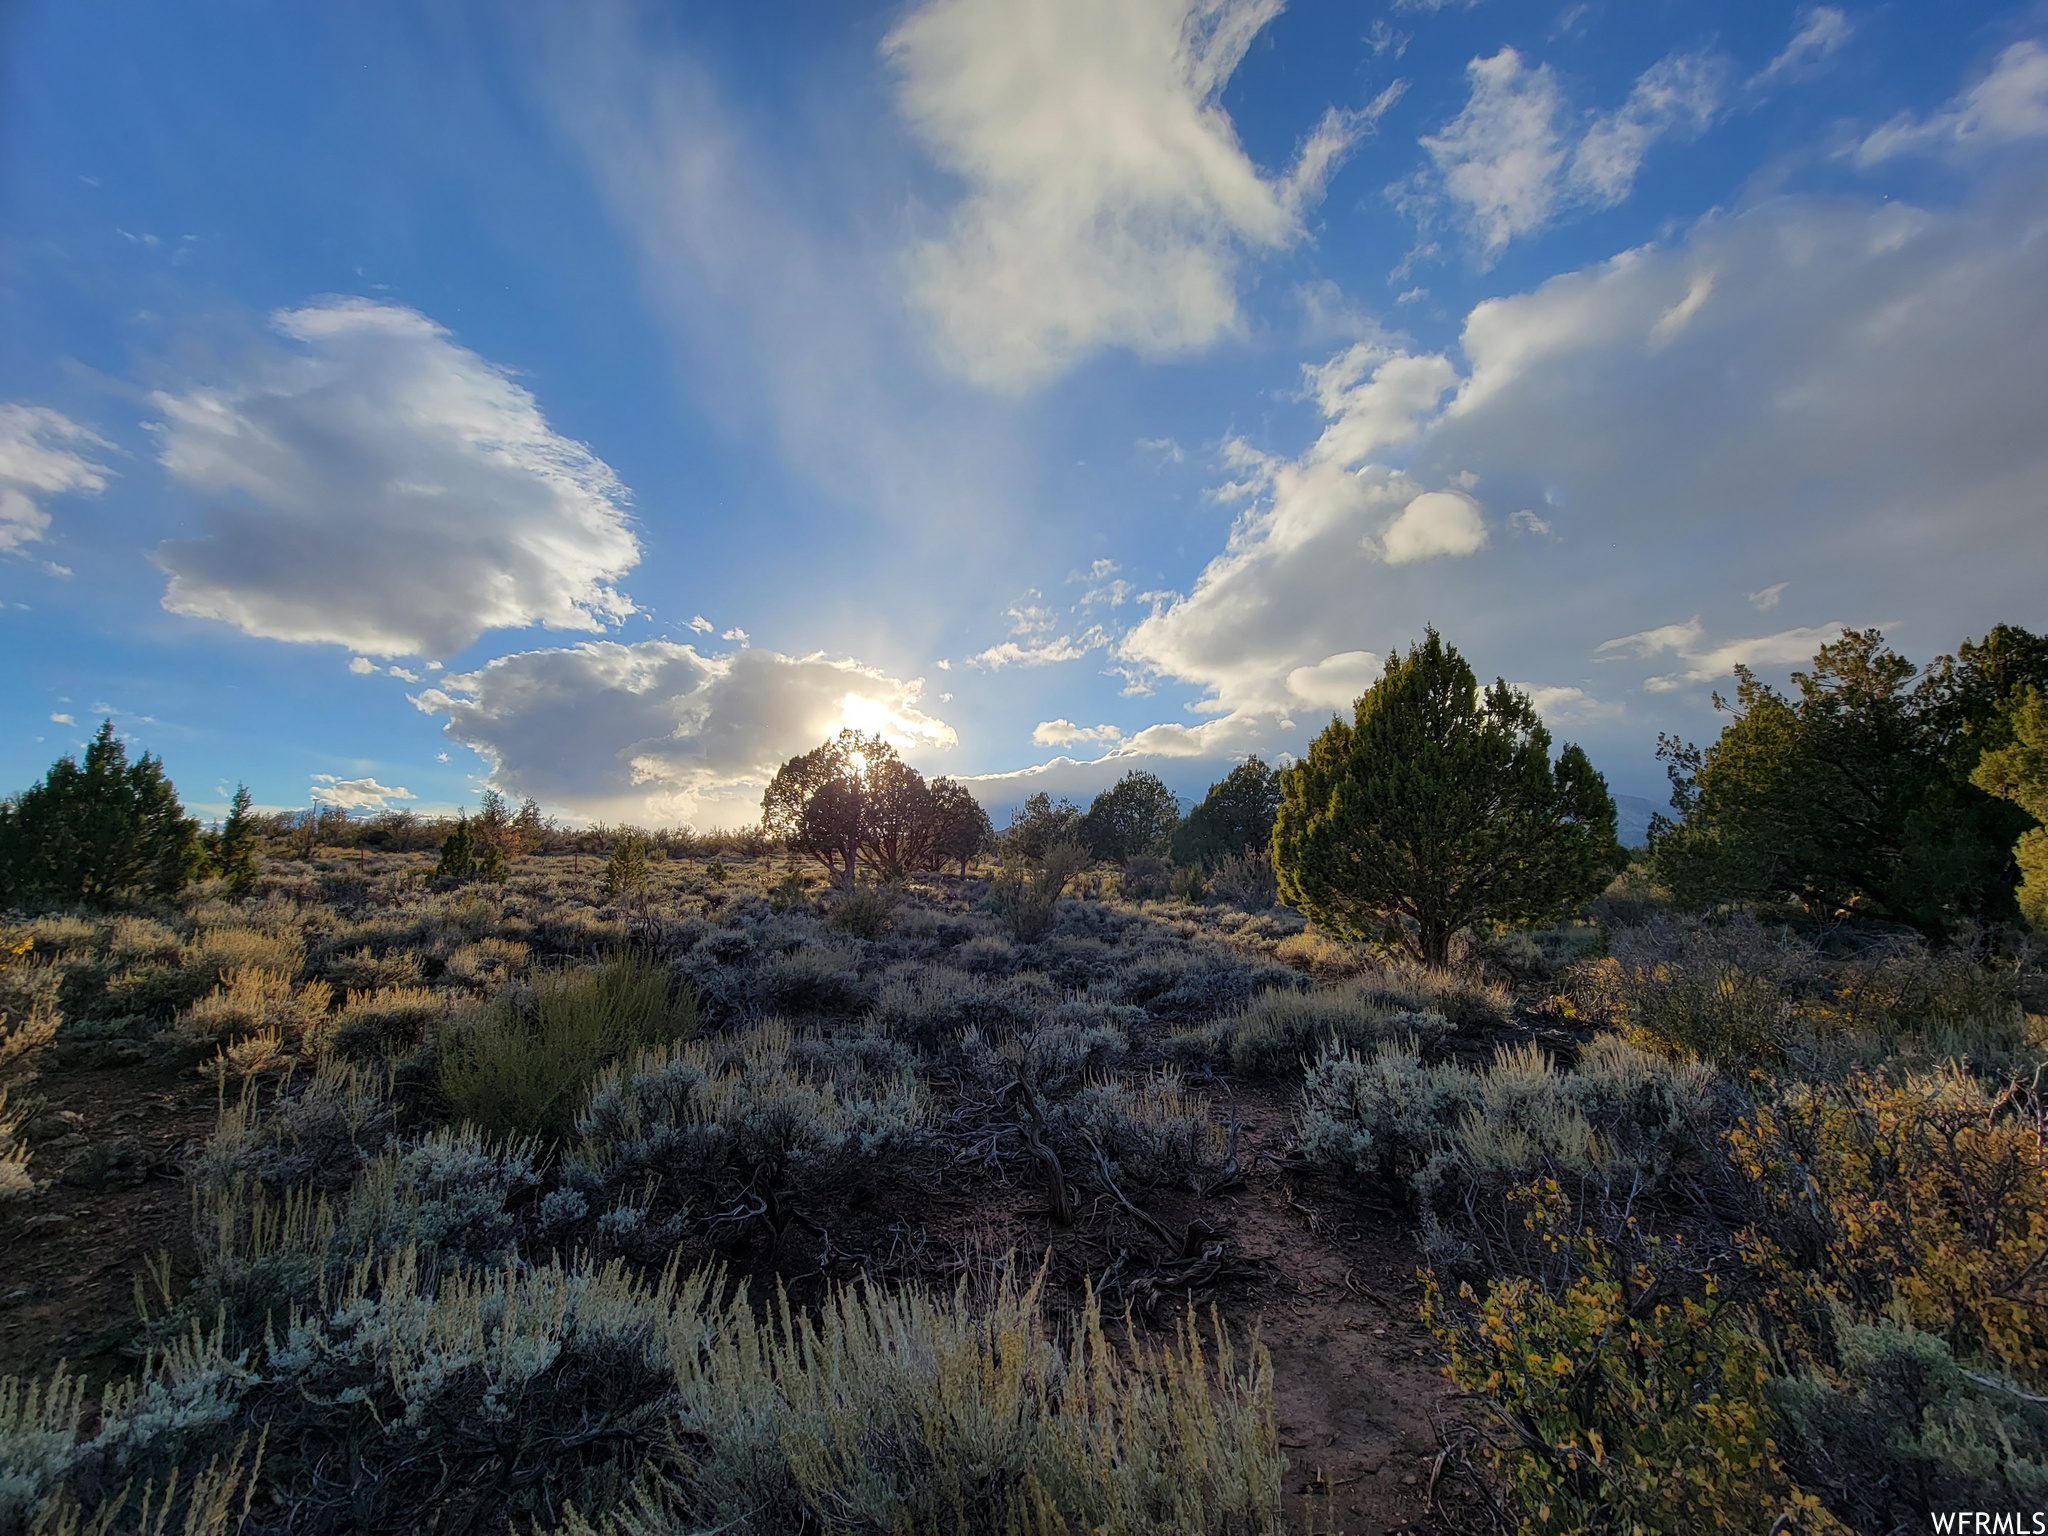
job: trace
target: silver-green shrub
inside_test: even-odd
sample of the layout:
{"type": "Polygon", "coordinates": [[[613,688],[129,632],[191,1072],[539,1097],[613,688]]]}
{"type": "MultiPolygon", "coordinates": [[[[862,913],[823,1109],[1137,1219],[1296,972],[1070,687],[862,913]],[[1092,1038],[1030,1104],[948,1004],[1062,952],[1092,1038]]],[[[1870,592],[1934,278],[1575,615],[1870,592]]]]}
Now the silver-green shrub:
{"type": "Polygon", "coordinates": [[[1454,1063],[1426,1065],[1412,1048],[1387,1044],[1368,1057],[1346,1051],[1327,1052],[1306,1074],[1297,1134],[1303,1155],[1371,1181],[1388,1193],[1406,1193],[1420,1208],[1425,1252],[1442,1262],[1473,1258],[1473,1242],[1516,1241],[1501,1203],[1509,1191],[1549,1178],[1568,1190],[1615,1192],[1620,1203],[1657,1196],[1685,1169],[1719,1167],[1718,1132],[1725,1118],[1722,1082],[1712,1068],[1697,1062],[1674,1062],[1607,1035],[1586,1046],[1575,1070],[1561,1071],[1534,1045],[1503,1048],[1488,1066],[1473,1072],[1454,1063]]]}
{"type": "Polygon", "coordinates": [[[649,1051],[599,1073],[575,1122],[576,1142],[564,1156],[561,1178],[600,1206],[607,1194],[658,1175],[662,1198],[678,1207],[677,1216],[701,1220],[752,1204],[777,1228],[793,1208],[810,1207],[857,1184],[915,1144],[925,1132],[930,1110],[922,1084],[914,1075],[876,1077],[845,1052],[824,1071],[806,1063],[788,1026],[771,1020],[742,1034],[682,1043],[666,1051],[649,1051]]]}
{"type": "Polygon", "coordinates": [[[1223,1066],[1249,1078],[1273,1078],[1293,1074],[1329,1046],[1361,1054],[1387,1042],[1407,1042],[1426,1049],[1438,1043],[1451,1029],[1442,1014],[1391,1005],[1381,988],[1355,981],[1306,993],[1281,987],[1263,992],[1248,1005],[1225,1014],[1205,1026],[1169,1037],[1164,1046],[1171,1055],[1187,1063],[1223,1066]]]}

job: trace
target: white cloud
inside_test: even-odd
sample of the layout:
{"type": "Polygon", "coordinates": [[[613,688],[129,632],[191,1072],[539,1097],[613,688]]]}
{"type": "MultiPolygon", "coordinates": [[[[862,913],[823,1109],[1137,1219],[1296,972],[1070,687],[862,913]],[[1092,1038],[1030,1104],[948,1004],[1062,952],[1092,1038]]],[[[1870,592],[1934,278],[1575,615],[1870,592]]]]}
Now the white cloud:
{"type": "Polygon", "coordinates": [[[151,396],[162,415],[161,460],[170,473],[207,498],[208,538],[163,543],[154,556],[170,578],[162,604],[173,612],[226,621],[252,634],[284,640],[343,644],[368,655],[445,654],[464,648],[487,630],[530,626],[595,631],[635,610],[611,583],[640,557],[618,478],[585,447],[551,432],[531,394],[415,310],[343,297],[277,314],[272,323],[297,349],[265,358],[228,383],[151,396]]]}
{"type": "Polygon", "coordinates": [[[2033,170],[1997,165],[1937,212],[1871,198],[1779,196],[1472,309],[1461,336],[1462,372],[1436,353],[1336,356],[1310,376],[1333,384],[1324,406],[1361,414],[1327,426],[1319,441],[1342,446],[1355,430],[1362,462],[1239,448],[1229,458],[1250,505],[1185,596],[1169,598],[1121,639],[1117,658],[1143,687],[1191,684],[1231,718],[1262,721],[1269,745],[1311,708],[1291,682],[1332,655],[1406,645],[1433,622],[1485,675],[1576,678],[1592,653],[1657,656],[1651,700],[1628,699],[1629,717],[1580,711],[1588,733],[1640,758],[1646,730],[1691,728],[1704,688],[1740,661],[1763,669],[1804,664],[1846,615],[1880,613],[1906,653],[1926,659],[2005,617],[2039,627],[2039,570],[2048,569],[2048,443],[2037,418],[2048,388],[2048,242],[2038,238],[2043,202],[2033,170]],[[1553,522],[1570,536],[1502,539],[1477,556],[1390,566],[1378,557],[1387,524],[1424,493],[1470,492],[1469,471],[1492,502],[1540,511],[1509,525],[1535,534],[1553,522]],[[1449,386],[1449,402],[1374,414],[1354,391],[1397,361],[1449,386]],[[1774,634],[1748,632],[1771,587],[1746,600],[1765,556],[1779,597],[1774,634]]]}
{"type": "Polygon", "coordinates": [[[1333,654],[1312,665],[1297,667],[1286,673],[1285,686],[1290,699],[1308,708],[1344,709],[1349,707],[1377,680],[1381,670],[1380,658],[1370,651],[1355,650],[1333,654]]]}
{"type": "Polygon", "coordinates": [[[1665,654],[1676,656],[1683,664],[1676,672],[1647,678],[1643,686],[1651,692],[1671,692],[1689,683],[1709,682],[1731,675],[1737,665],[1756,667],[1794,665],[1809,661],[1820,646],[1840,638],[1844,627],[1838,622],[1812,627],[1798,627],[1767,635],[1709,644],[1704,626],[1697,617],[1604,642],[1595,648],[1595,655],[1624,653],[1643,658],[1665,654]]]}
{"type": "Polygon", "coordinates": [[[334,806],[347,811],[384,809],[389,801],[416,799],[415,794],[403,787],[386,787],[371,777],[342,780],[330,775],[315,775],[309,798],[316,804],[334,806]]]}
{"type": "Polygon", "coordinates": [[[2048,135],[2048,49],[2035,40],[2023,40],[2005,48],[1988,75],[1924,120],[1904,113],[1868,136],[1855,148],[1855,161],[1867,166],[1903,153],[1961,153],[2048,135]]]}
{"type": "Polygon", "coordinates": [[[1381,536],[1382,554],[1389,565],[1401,565],[1435,557],[1468,555],[1486,546],[1489,537],[1477,501],[1459,490],[1427,491],[1411,500],[1381,536]]]}
{"type": "Polygon", "coordinates": [[[1082,742],[1115,743],[1121,739],[1122,731],[1113,725],[1104,724],[1093,727],[1082,727],[1069,720],[1062,718],[1056,720],[1041,722],[1033,728],[1032,739],[1035,744],[1048,747],[1067,746],[1082,742]]]}
{"type": "Polygon", "coordinates": [[[734,626],[721,633],[721,638],[729,642],[736,642],[744,648],[751,642],[748,632],[738,626],[734,626]]]}
{"type": "Polygon", "coordinates": [[[1103,626],[1095,625],[1078,635],[1062,635],[1040,641],[1021,643],[1014,641],[1002,642],[966,659],[969,665],[996,672],[1007,666],[1036,667],[1079,659],[1110,644],[1111,636],[1103,626]]]}
{"type": "Polygon", "coordinates": [[[0,554],[18,551],[23,545],[43,539],[52,521],[40,501],[48,496],[67,493],[97,494],[104,489],[109,470],[80,450],[111,450],[112,444],[57,411],[44,407],[0,403],[0,554]]]}
{"type": "Polygon", "coordinates": [[[632,644],[604,641],[507,655],[414,696],[419,709],[448,716],[444,735],[491,760],[493,784],[514,798],[529,796],[575,815],[647,823],[739,824],[757,818],[759,792],[781,763],[848,726],[880,732],[906,749],[953,746],[954,730],[918,708],[923,682],[899,680],[852,661],[748,649],[706,657],[687,644],[652,639],[632,644]]]}
{"type": "Polygon", "coordinates": [[[1766,85],[1783,78],[1799,78],[1833,55],[1852,35],[1854,30],[1843,10],[1822,4],[1803,12],[1798,29],[1783,51],[1749,82],[1751,86],[1766,85]]]}
{"type": "Polygon", "coordinates": [[[1783,593],[1791,583],[1782,581],[1748,594],[1748,600],[1751,606],[1759,611],[1768,611],[1777,607],[1783,593]]]}
{"type": "Polygon", "coordinates": [[[49,720],[54,723],[70,726],[76,723],[75,718],[67,713],[54,713],[49,716],[49,720]]]}
{"type": "Polygon", "coordinates": [[[1524,683],[1514,685],[1527,695],[1546,723],[1555,726],[1566,726],[1619,717],[1625,713],[1624,707],[1617,703],[1603,702],[1577,686],[1542,686],[1524,683]]]}
{"type": "Polygon", "coordinates": [[[375,675],[378,670],[376,663],[367,657],[357,656],[352,658],[349,664],[349,671],[353,674],[361,676],[375,675]]]}
{"type": "Polygon", "coordinates": [[[701,615],[697,615],[690,620],[687,626],[690,630],[699,633],[710,633],[715,629],[715,625],[701,615]]]}
{"type": "Polygon", "coordinates": [[[421,681],[421,675],[398,665],[392,665],[386,669],[388,675],[409,683],[416,684],[421,681]]]}
{"type": "Polygon", "coordinates": [[[1264,175],[1246,155],[1218,98],[1253,38],[1281,9],[1280,0],[1043,0],[1023,8],[1002,0],[927,0],[891,31],[882,48],[898,72],[898,109],[940,165],[967,185],[947,232],[914,252],[914,295],[933,320],[939,352],[956,369],[983,383],[1014,389],[1042,381],[1101,346],[1126,346],[1149,358],[1197,350],[1239,329],[1238,268],[1243,255],[1281,250],[1303,237],[1302,216],[1346,152],[1400,93],[1397,85],[1359,113],[1330,109],[1302,143],[1286,174],[1264,175]]]}
{"type": "Polygon", "coordinates": [[[1515,533],[1526,533],[1534,536],[1548,538],[1554,536],[1551,524],[1531,510],[1524,508],[1512,513],[1507,521],[1510,527],[1515,533]]]}
{"type": "Polygon", "coordinates": [[[1424,187],[1424,200],[1438,190],[1463,209],[1463,218],[1489,264],[1512,239],[1536,231],[1573,206],[1611,206],[1626,198],[1652,145],[1669,135],[1700,132],[1710,125],[1725,93],[1727,63],[1721,55],[1704,52],[1674,53],[1639,75],[1622,107],[1581,122],[1572,115],[1549,65],[1526,66],[1518,50],[1505,46],[1491,58],[1474,58],[1466,65],[1471,95],[1457,117],[1420,141],[1434,163],[1435,183],[1424,187]]]}
{"type": "Polygon", "coordinates": [[[1364,646],[1356,594],[1383,566],[1476,552],[1487,541],[1479,504],[1463,490],[1435,488],[1373,459],[1383,450],[1415,442],[1458,380],[1456,368],[1440,354],[1411,355],[1360,343],[1304,373],[1308,394],[1331,420],[1299,459],[1284,460],[1238,444],[1225,457],[1245,475],[1227,490],[1255,501],[1236,526],[1224,553],[1209,563],[1188,595],[1158,594],[1155,609],[1122,637],[1117,655],[1134,670],[1133,685],[1159,673],[1197,682],[1208,690],[1207,708],[1290,718],[1294,711],[1348,705],[1377,668],[1364,646]]]}

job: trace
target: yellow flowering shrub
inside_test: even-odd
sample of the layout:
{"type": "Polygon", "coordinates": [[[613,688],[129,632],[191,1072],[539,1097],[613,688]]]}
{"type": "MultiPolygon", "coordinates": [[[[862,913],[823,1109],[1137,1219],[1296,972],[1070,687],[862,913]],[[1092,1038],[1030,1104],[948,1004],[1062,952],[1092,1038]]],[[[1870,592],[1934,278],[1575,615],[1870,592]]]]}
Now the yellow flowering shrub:
{"type": "Polygon", "coordinates": [[[1896,1083],[1855,1072],[1840,1089],[1800,1086],[1741,1122],[1728,1137],[1737,1166],[1758,1187],[1768,1215],[1745,1235],[1745,1247],[1758,1266],[1785,1276],[1806,1275],[1866,1317],[1901,1305],[1911,1325],[1942,1337],[1960,1357],[1980,1356],[2028,1381],[2048,1379],[2048,1161],[2037,1104],[2013,1087],[1995,1093],[1960,1068],[1951,1067],[1896,1083]]]}
{"type": "Polygon", "coordinates": [[[1845,1533],[1844,1528],[1788,1476],[1773,1436],[1775,1415],[1766,1396],[1768,1358],[1708,1277],[1697,1296],[1673,1293],[1656,1273],[1662,1253],[1654,1239],[1643,1246],[1648,1262],[1627,1263],[1587,1232],[1571,1237],[1558,1229],[1569,1207],[1554,1182],[1516,1192],[1529,1206],[1526,1223],[1552,1249],[1570,1251],[1577,1277],[1550,1290],[1527,1278],[1496,1278],[1482,1297],[1466,1284],[1453,1305],[1427,1276],[1424,1318],[1451,1353],[1446,1373],[1458,1387],[1490,1404],[1504,1432],[1488,1453],[1528,1536],[1692,1536],[1696,1533],[1845,1533]]]}

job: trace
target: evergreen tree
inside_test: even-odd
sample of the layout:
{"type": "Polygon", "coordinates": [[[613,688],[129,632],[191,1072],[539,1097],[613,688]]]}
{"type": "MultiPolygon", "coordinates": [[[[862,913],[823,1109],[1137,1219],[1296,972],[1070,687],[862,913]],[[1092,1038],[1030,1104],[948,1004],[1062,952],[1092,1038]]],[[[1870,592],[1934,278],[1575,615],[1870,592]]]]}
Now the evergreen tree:
{"type": "Polygon", "coordinates": [[[2040,824],[2020,834],[2013,851],[2021,882],[2016,898],[2023,916],[2036,928],[2048,934],[2048,707],[2039,688],[2029,687],[2008,703],[2009,744],[1983,753],[1972,774],[1975,786],[2016,805],[2040,824]]]}
{"type": "Polygon", "coordinates": [[[617,841],[608,859],[601,886],[602,898],[608,902],[639,893],[646,885],[648,878],[647,844],[637,834],[626,834],[617,841]]]}
{"type": "Polygon", "coordinates": [[[1971,780],[1983,756],[2010,741],[2019,689],[2048,686],[2048,642],[2003,624],[1985,638],[1933,663],[1924,673],[1889,648],[1876,630],[1851,631],[1819,651],[1810,670],[1792,675],[1796,696],[1782,695],[1739,667],[1735,703],[1714,700],[1734,718],[1707,749],[1661,738],[1680,821],[1653,824],[1652,865],[1681,901],[1694,907],[1729,901],[1782,900],[1826,916],[1841,913],[1909,926],[1938,942],[1963,923],[2009,921],[2016,917],[2014,846],[2030,820],[2020,805],[1995,797],[1971,780]]]}
{"type": "Polygon", "coordinates": [[[1499,682],[1481,694],[1469,665],[1431,629],[1422,644],[1388,661],[1384,675],[1356,704],[1353,723],[1336,720],[1314,742],[1305,761],[1281,773],[1282,800],[1272,834],[1273,861],[1283,899],[1329,931],[1346,936],[1394,939],[1425,964],[1443,965],[1457,930],[1477,921],[1538,922],[1600,892],[1621,862],[1614,805],[1603,780],[1577,746],[1567,746],[1552,765],[1549,736],[1527,696],[1499,682]]]}
{"type": "Polygon", "coordinates": [[[986,811],[966,786],[953,779],[942,777],[933,780],[930,785],[933,822],[932,853],[937,860],[959,862],[961,876],[966,876],[969,860],[992,847],[995,842],[993,827],[986,811]]]}
{"type": "Polygon", "coordinates": [[[36,900],[103,906],[137,896],[169,896],[182,887],[203,864],[205,855],[196,821],[186,817],[159,759],[147,753],[131,764],[108,719],[88,746],[82,764],[60,757],[42,781],[0,805],[0,902],[12,905],[36,900]]]}
{"type": "Polygon", "coordinates": [[[435,878],[467,880],[474,876],[476,867],[476,844],[466,813],[459,812],[456,826],[443,841],[435,878]]]}
{"type": "Polygon", "coordinates": [[[1254,755],[1232,770],[1224,779],[1211,785],[1204,798],[1175,829],[1171,841],[1171,856],[1177,864],[1217,866],[1227,857],[1244,854],[1249,850],[1264,851],[1268,846],[1280,801],[1279,774],[1254,755]]]}
{"type": "Polygon", "coordinates": [[[214,840],[216,865],[230,893],[239,896],[252,886],[258,874],[256,861],[257,829],[251,810],[252,796],[246,785],[238,783],[227,817],[214,840]]]}
{"type": "Polygon", "coordinates": [[[1133,770],[1095,798],[1078,825],[1078,838],[1094,858],[1119,864],[1137,855],[1163,853],[1179,819],[1179,802],[1167,785],[1151,772],[1133,770]]]}
{"type": "Polygon", "coordinates": [[[1045,791],[1030,795],[1019,810],[1015,811],[1001,838],[1002,849],[1005,857],[1041,860],[1047,849],[1058,844],[1077,842],[1082,813],[1079,807],[1064,798],[1054,801],[1045,791]]]}

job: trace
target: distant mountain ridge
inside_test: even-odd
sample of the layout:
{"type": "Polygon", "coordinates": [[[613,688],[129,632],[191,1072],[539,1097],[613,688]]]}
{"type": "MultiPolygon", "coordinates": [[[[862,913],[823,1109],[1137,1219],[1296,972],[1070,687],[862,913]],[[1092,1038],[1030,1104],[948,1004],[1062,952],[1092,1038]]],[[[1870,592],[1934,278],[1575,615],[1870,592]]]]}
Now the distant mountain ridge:
{"type": "Polygon", "coordinates": [[[1670,814],[1668,809],[1645,797],[1619,794],[1613,796],[1617,812],[1617,827],[1618,839],[1623,846],[1634,848],[1646,846],[1651,817],[1657,813],[1670,814]]]}

